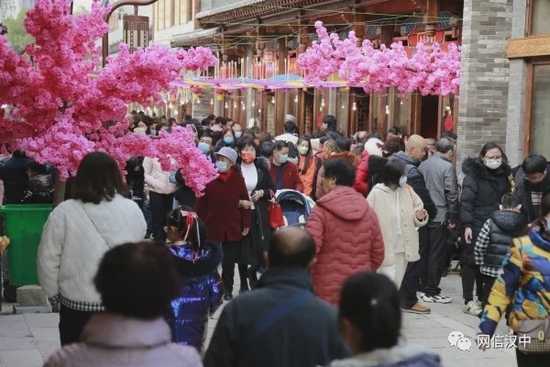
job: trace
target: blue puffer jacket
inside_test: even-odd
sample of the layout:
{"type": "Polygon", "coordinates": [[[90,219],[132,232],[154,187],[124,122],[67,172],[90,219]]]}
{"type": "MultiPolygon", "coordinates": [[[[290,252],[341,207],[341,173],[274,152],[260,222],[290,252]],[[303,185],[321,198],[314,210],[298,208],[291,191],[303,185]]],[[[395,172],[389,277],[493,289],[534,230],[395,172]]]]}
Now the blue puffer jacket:
{"type": "Polygon", "coordinates": [[[205,334],[205,329],[209,314],[214,313],[221,303],[222,289],[217,269],[222,257],[221,247],[217,244],[206,242],[199,251],[194,251],[191,247],[184,245],[170,245],[169,248],[173,255],[178,258],[178,269],[183,276],[184,282],[180,292],[180,296],[173,300],[171,306],[171,314],[168,318],[174,342],[194,346],[197,350],[201,350],[205,334]]]}
{"type": "Polygon", "coordinates": [[[441,367],[441,361],[439,356],[420,347],[408,345],[399,345],[392,348],[386,349],[378,349],[367,353],[356,355],[347,359],[333,361],[328,367],[441,367]]]}

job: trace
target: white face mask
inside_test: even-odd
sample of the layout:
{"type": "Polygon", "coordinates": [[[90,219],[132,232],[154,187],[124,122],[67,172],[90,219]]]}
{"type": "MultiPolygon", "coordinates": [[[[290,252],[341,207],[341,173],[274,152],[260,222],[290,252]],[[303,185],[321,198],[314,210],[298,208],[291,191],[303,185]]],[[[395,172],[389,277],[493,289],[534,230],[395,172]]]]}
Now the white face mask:
{"type": "Polygon", "coordinates": [[[309,148],[306,146],[299,146],[298,150],[301,155],[307,155],[309,151],[309,148]]]}
{"type": "Polygon", "coordinates": [[[224,161],[216,161],[216,167],[218,171],[218,172],[222,173],[228,171],[230,167],[228,163],[224,161]]]}
{"type": "Polygon", "coordinates": [[[401,176],[399,181],[399,185],[400,187],[404,187],[407,183],[407,176],[401,176]]]}
{"type": "Polygon", "coordinates": [[[484,161],[485,166],[490,169],[493,170],[495,170],[499,168],[502,164],[502,160],[501,158],[497,159],[489,159],[485,158],[484,161]]]}

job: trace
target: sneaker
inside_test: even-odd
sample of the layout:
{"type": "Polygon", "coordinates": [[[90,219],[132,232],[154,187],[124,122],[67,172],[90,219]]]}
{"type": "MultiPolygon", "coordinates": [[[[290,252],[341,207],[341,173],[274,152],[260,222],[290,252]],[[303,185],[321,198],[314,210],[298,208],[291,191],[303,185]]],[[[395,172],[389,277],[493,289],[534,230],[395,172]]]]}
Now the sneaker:
{"type": "Polygon", "coordinates": [[[420,298],[421,299],[426,296],[425,292],[419,291],[415,294],[417,294],[417,298],[420,298]]]}
{"type": "Polygon", "coordinates": [[[226,291],[225,291],[223,296],[223,300],[226,301],[231,301],[233,298],[232,292],[226,291]]]}
{"type": "Polygon", "coordinates": [[[479,317],[482,312],[482,310],[480,306],[474,301],[472,300],[473,301],[469,301],[464,307],[464,313],[474,316],[479,317]]]}
{"type": "Polygon", "coordinates": [[[430,314],[431,312],[430,308],[419,303],[416,303],[416,304],[409,308],[402,308],[403,312],[418,314],[430,314]]]}
{"type": "Polygon", "coordinates": [[[444,296],[438,295],[431,296],[425,295],[421,297],[422,301],[429,303],[436,303],[447,304],[452,302],[452,298],[444,296]]]}

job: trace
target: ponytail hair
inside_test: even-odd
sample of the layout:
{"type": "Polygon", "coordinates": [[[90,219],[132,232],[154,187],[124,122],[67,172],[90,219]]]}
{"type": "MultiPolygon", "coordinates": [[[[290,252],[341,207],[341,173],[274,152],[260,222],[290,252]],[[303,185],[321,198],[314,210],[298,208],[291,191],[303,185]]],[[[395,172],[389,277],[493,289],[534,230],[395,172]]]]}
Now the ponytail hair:
{"type": "Polygon", "coordinates": [[[402,320],[398,290],[393,282],[384,275],[368,272],[362,272],[354,275],[347,279],[342,289],[339,307],[339,320],[347,319],[361,334],[361,352],[368,352],[382,348],[390,348],[397,345],[400,334],[402,320]]]}
{"type": "Polygon", "coordinates": [[[199,250],[206,236],[206,229],[203,222],[193,210],[193,209],[187,206],[181,206],[171,211],[167,219],[167,225],[175,227],[185,240],[185,241],[189,243],[195,251],[199,250]]]}

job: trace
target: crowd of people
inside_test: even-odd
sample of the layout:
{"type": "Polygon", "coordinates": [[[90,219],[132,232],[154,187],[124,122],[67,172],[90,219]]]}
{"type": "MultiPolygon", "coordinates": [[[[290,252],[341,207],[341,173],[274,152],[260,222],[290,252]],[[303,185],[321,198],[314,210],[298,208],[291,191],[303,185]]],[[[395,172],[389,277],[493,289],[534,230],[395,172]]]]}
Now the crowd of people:
{"type": "MultiPolygon", "coordinates": [[[[153,365],[155,358],[169,366],[177,357],[191,365],[220,366],[440,366],[439,356],[405,344],[400,337],[401,313],[430,314],[430,303],[452,304],[441,285],[454,260],[459,260],[464,312],[480,319],[480,332],[493,336],[498,322],[506,314],[513,332],[543,336],[537,353],[527,348],[516,348],[518,366],[539,366],[550,361],[550,189],[549,164],[543,155],[529,155],[520,166],[511,168],[502,147],[490,142],[482,146],[478,157],[466,159],[459,170],[456,165],[456,136],[450,132],[435,141],[392,128],[385,134],[359,132],[350,137],[338,132],[335,116],[326,116],[318,134],[299,134],[295,117],[287,114],[283,134],[274,137],[255,128],[247,129],[227,118],[210,116],[201,122],[187,118],[181,124],[193,126],[198,149],[214,164],[219,174],[199,198],[187,187],[181,171],[165,172],[156,158],[136,157],[129,161],[125,180],[113,159],[102,152],[86,155],[71,186],[70,197],[54,209],[45,226],[38,254],[39,281],[52,301],[61,303],[60,332],[63,349],[50,358],[47,366],[67,366],[79,359],[82,365],[153,365]],[[294,189],[317,203],[301,226],[276,229],[272,222],[276,192],[294,189]],[[227,300],[208,349],[204,350],[205,328],[208,318],[223,302],[227,300]],[[234,286],[235,264],[240,278],[240,295],[235,297],[234,286]],[[197,354],[182,344],[204,353],[203,363],[197,354]],[[78,349],[66,346],[80,341],[78,349]],[[133,332],[120,335],[120,329],[133,332]]],[[[141,113],[133,113],[132,133],[155,135],[179,124],[174,120],[152,119],[141,113]]],[[[9,180],[0,168],[0,177],[7,189],[9,180]]]]}

